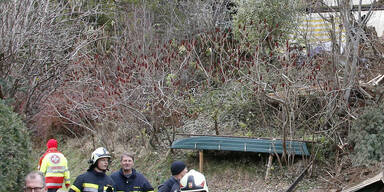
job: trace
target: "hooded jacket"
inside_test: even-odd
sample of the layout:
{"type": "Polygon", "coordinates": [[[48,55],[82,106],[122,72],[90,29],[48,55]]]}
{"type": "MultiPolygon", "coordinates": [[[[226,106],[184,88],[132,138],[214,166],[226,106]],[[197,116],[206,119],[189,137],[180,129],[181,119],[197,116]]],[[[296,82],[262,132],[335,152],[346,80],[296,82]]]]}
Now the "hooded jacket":
{"type": "Polygon", "coordinates": [[[56,149],[58,148],[48,148],[47,150],[40,159],[38,169],[45,175],[45,179],[46,185],[48,189],[53,189],[62,188],[63,182],[68,188],[70,184],[70,173],[68,168],[68,164],[67,160],[63,154],[56,149]]]}

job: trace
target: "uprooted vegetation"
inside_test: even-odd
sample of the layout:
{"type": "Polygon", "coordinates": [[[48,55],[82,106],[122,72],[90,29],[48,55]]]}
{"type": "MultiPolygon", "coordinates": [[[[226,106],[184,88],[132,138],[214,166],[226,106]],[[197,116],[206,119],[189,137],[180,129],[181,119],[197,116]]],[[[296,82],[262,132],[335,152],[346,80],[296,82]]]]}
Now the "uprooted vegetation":
{"type": "MultiPolygon", "coordinates": [[[[345,39],[332,38],[330,50],[315,51],[309,39],[299,37],[293,42],[291,38],[294,31],[300,31],[297,23],[305,13],[302,4],[288,0],[255,2],[218,0],[214,1],[169,1],[165,3],[129,1],[91,1],[63,3],[29,0],[29,4],[2,2],[0,14],[17,24],[2,22],[2,26],[15,29],[1,31],[1,42],[7,42],[0,50],[0,92],[0,97],[14,106],[14,110],[24,115],[29,129],[43,141],[52,136],[86,138],[92,141],[89,148],[104,144],[111,152],[117,151],[122,143],[129,143],[132,148],[138,147],[137,153],[155,151],[164,155],[173,141],[179,137],[178,133],[267,137],[316,141],[310,148],[316,163],[329,168],[323,173],[313,172],[327,175],[324,181],[332,188],[343,187],[349,183],[339,179],[352,165],[350,154],[360,150],[370,149],[364,157],[380,161],[382,154],[374,152],[381,146],[369,146],[373,141],[358,143],[357,135],[364,126],[353,123],[360,119],[366,108],[377,107],[383,102],[383,41],[364,25],[365,19],[350,17],[348,6],[343,7],[344,11],[333,16],[340,18],[328,22],[342,21],[336,24],[345,26],[345,39]],[[277,15],[280,9],[289,9],[293,12],[282,12],[277,15]],[[18,6],[19,15],[11,11],[18,6]],[[36,18],[35,23],[28,19],[31,15],[36,18]],[[43,17],[32,13],[43,12],[43,17]],[[345,42],[344,50],[339,46],[345,42]],[[25,29],[34,29],[30,33],[25,29]]],[[[367,131],[366,137],[380,139],[374,133],[382,129],[379,122],[367,131]]],[[[285,165],[294,166],[294,162],[287,161],[285,165]]],[[[367,159],[361,159],[360,164],[365,163],[367,159]]]]}

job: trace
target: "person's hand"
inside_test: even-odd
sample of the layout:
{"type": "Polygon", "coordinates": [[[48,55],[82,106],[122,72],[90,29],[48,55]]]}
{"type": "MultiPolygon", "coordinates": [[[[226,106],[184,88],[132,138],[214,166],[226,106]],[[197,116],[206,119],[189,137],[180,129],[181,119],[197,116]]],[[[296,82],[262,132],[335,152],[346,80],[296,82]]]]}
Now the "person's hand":
{"type": "Polygon", "coordinates": [[[68,189],[70,186],[70,184],[65,184],[66,188],[68,189]]]}
{"type": "Polygon", "coordinates": [[[113,190],[112,186],[108,185],[107,184],[107,188],[106,192],[113,192],[113,190]]]}

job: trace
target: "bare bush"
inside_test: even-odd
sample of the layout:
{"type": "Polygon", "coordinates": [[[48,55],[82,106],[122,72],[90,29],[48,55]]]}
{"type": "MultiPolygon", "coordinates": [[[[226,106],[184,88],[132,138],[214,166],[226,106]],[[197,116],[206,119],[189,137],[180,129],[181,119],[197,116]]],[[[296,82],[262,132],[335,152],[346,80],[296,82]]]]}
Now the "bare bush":
{"type": "Polygon", "coordinates": [[[89,12],[77,12],[68,8],[69,5],[50,1],[44,1],[29,0],[25,1],[8,1],[0,3],[1,26],[0,37],[0,77],[1,99],[7,99],[14,106],[16,111],[25,114],[29,123],[35,121],[34,117],[45,107],[44,103],[49,95],[62,84],[62,78],[71,62],[83,48],[89,45],[94,39],[93,32],[89,30],[88,25],[84,18],[92,14],[89,12]]]}

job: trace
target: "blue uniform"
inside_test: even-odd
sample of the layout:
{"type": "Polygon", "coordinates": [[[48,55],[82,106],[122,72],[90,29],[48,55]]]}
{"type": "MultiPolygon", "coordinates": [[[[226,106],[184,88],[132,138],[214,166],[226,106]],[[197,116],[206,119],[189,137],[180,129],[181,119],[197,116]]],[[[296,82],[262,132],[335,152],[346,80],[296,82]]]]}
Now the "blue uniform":
{"type": "Polygon", "coordinates": [[[179,192],[180,190],[180,181],[175,178],[172,175],[172,177],[158,187],[158,192],[179,192]]]}
{"type": "Polygon", "coordinates": [[[113,173],[112,173],[110,177],[112,178],[116,185],[116,191],[119,192],[152,192],[155,190],[154,189],[145,177],[145,176],[138,172],[134,169],[132,169],[132,174],[127,177],[123,172],[121,168],[120,170],[113,173]]]}
{"type": "Polygon", "coordinates": [[[69,192],[115,192],[116,188],[115,184],[111,178],[103,172],[98,172],[94,170],[88,170],[87,172],[77,177],[75,181],[71,187],[70,186],[69,192]]]}

